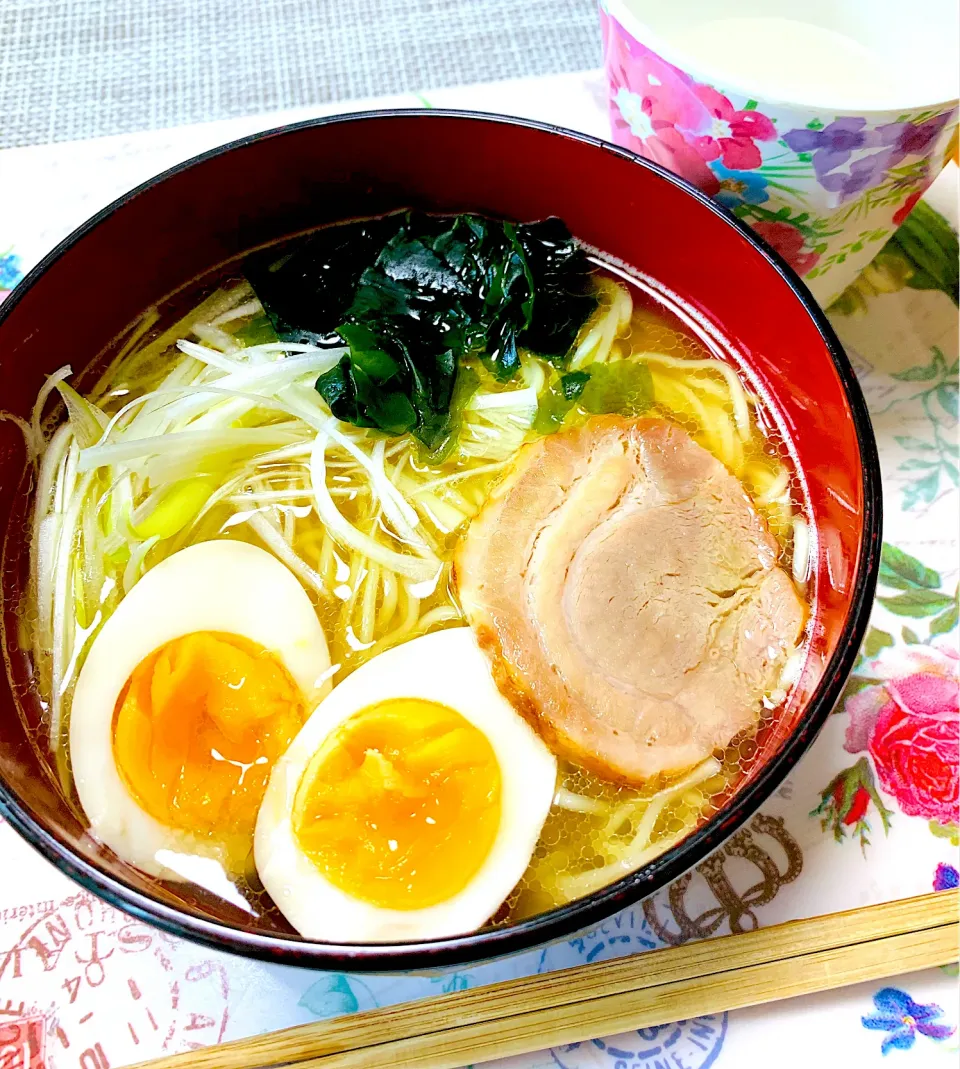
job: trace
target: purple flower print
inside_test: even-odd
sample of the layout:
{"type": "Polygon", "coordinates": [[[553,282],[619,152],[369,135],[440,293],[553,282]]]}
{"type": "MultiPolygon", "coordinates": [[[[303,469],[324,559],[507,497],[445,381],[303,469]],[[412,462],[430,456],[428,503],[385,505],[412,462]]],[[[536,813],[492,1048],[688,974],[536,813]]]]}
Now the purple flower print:
{"type": "Polygon", "coordinates": [[[810,152],[814,154],[812,160],[818,179],[846,163],[854,151],[877,144],[877,139],[873,131],[865,131],[866,118],[846,117],[836,120],[820,130],[802,128],[789,131],[782,137],[794,152],[810,152]]]}
{"type": "Polygon", "coordinates": [[[960,873],[954,866],[943,863],[939,863],[936,869],[933,884],[934,891],[939,891],[952,889],[956,889],[960,883],[960,873]]]}
{"type": "Polygon", "coordinates": [[[812,161],[818,182],[826,190],[838,194],[843,201],[878,183],[889,166],[893,152],[891,148],[854,161],[846,172],[838,170],[848,162],[854,152],[864,149],[884,146],[879,131],[866,129],[866,119],[861,117],[844,117],[836,120],[820,130],[794,129],[783,135],[787,145],[795,152],[813,152],[812,161]]]}
{"type": "Polygon", "coordinates": [[[880,152],[854,161],[851,165],[848,173],[841,171],[817,176],[821,186],[828,191],[839,194],[841,202],[881,182],[884,174],[890,165],[890,152],[880,152]]]}
{"type": "Polygon", "coordinates": [[[897,988],[889,987],[880,990],[873,997],[877,1012],[861,1017],[864,1028],[888,1032],[881,1045],[881,1054],[886,1055],[892,1049],[910,1049],[914,1045],[917,1033],[936,1040],[943,1040],[954,1033],[955,1027],[932,1023],[945,1012],[936,1004],[919,1004],[913,1001],[907,993],[897,988]]]}
{"type": "Polygon", "coordinates": [[[825,190],[838,194],[841,203],[882,182],[889,171],[908,157],[923,157],[929,153],[945,127],[954,119],[955,108],[920,122],[894,122],[870,130],[864,117],[842,117],[821,129],[797,128],[784,133],[783,140],[796,153],[812,153],[812,163],[818,182],[825,190]],[[854,154],[870,148],[877,151],[850,161],[854,154]]]}
{"type": "Polygon", "coordinates": [[[883,145],[889,145],[892,149],[889,166],[895,166],[908,156],[921,156],[928,153],[946,125],[954,118],[956,108],[919,123],[891,123],[878,127],[877,132],[883,145]]]}

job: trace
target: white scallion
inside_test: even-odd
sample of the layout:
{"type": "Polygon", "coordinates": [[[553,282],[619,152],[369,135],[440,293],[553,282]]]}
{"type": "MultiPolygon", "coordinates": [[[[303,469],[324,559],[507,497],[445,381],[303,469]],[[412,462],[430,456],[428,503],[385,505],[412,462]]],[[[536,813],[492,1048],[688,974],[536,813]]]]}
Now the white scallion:
{"type": "Polygon", "coordinates": [[[290,444],[302,437],[302,432],[291,426],[273,426],[201,431],[186,431],[89,448],[81,451],[78,469],[84,473],[106,465],[131,462],[146,457],[166,454],[180,457],[185,452],[201,455],[214,452],[290,444]]]}
{"type": "Polygon", "coordinates": [[[317,514],[335,538],[392,571],[418,581],[430,579],[438,572],[438,562],[401,553],[387,547],[354,525],[337,509],[326,483],[326,451],[331,438],[327,433],[319,432],[316,438],[311,458],[311,475],[317,514]]]}
{"type": "Polygon", "coordinates": [[[305,585],[316,593],[325,598],[329,596],[329,592],[320,575],[306,564],[292,549],[283,536],[258,510],[241,515],[244,521],[254,530],[265,546],[273,552],[305,585]]]}
{"type": "Polygon", "coordinates": [[[795,582],[799,585],[804,585],[809,577],[810,555],[810,536],[808,524],[801,517],[795,517],[793,521],[793,541],[792,574],[795,582]]]}
{"type": "Polygon", "coordinates": [[[32,410],[30,423],[33,433],[33,439],[36,444],[44,441],[43,427],[42,422],[44,408],[48,399],[58,383],[73,375],[71,365],[65,365],[49,375],[40,390],[32,410]]]}

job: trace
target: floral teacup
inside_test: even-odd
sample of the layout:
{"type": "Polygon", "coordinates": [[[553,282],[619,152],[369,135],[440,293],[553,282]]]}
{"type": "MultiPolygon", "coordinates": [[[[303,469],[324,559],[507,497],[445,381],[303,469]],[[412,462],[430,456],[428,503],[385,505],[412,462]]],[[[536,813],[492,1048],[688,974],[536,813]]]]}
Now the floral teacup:
{"type": "Polygon", "coordinates": [[[795,4],[778,0],[711,0],[710,4],[696,0],[601,0],[601,17],[613,139],[691,181],[753,227],[802,276],[822,306],[834,300],[877,253],[955,151],[957,135],[956,4],[920,0],[921,12],[901,10],[896,23],[878,27],[877,21],[894,14],[882,0],[867,6],[852,0],[812,3],[794,21],[795,4]],[[914,79],[901,75],[888,86],[861,81],[827,65],[837,59],[805,32],[823,34],[826,45],[842,41],[880,64],[894,63],[897,49],[909,50],[914,79]],[[776,56],[761,56],[746,71],[730,53],[723,31],[759,22],[774,23],[789,47],[776,56]],[[862,43],[854,39],[860,14],[867,28],[862,43]],[[811,71],[804,85],[804,48],[808,49],[811,71]],[[701,31],[697,48],[691,48],[690,28],[701,31]],[[783,86],[790,85],[797,100],[786,99],[783,86]],[[916,26],[924,8],[929,24],[916,26]],[[786,72],[778,79],[777,62],[786,72]]]}

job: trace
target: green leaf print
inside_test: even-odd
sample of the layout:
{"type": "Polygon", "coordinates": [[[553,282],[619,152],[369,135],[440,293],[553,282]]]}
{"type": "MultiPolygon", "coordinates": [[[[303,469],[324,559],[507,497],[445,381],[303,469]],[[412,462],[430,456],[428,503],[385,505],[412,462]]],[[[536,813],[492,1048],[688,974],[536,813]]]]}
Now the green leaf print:
{"type": "MultiPolygon", "coordinates": [[[[883,543],[878,581],[880,587],[902,592],[897,594],[878,594],[876,601],[895,615],[915,619],[934,617],[930,625],[930,636],[950,631],[957,624],[957,602],[960,588],[951,596],[939,590],[942,582],[940,573],[928,567],[915,557],[889,543],[883,543]]],[[[862,659],[871,658],[886,645],[892,644],[893,638],[876,627],[870,627],[862,651],[862,659]]],[[[903,641],[909,644],[919,643],[923,640],[909,627],[903,626],[901,633],[903,641]]]]}
{"type": "Polygon", "coordinates": [[[938,572],[925,566],[918,559],[889,543],[884,543],[882,547],[879,581],[882,585],[905,590],[918,587],[937,591],[941,584],[941,578],[938,572]]]}
{"type": "Polygon", "coordinates": [[[931,444],[913,436],[894,436],[894,440],[904,448],[909,450],[931,452],[935,452],[935,447],[931,444]]]}
{"type": "Polygon", "coordinates": [[[937,387],[936,396],[943,409],[954,419],[958,419],[958,387],[957,383],[951,382],[943,382],[937,387]]]}
{"type": "Polygon", "coordinates": [[[918,506],[932,504],[936,497],[939,489],[939,471],[934,471],[931,475],[907,486],[904,491],[903,506],[905,511],[909,511],[918,506]]]}
{"type": "Polygon", "coordinates": [[[892,377],[898,380],[903,381],[917,382],[932,381],[938,377],[938,373],[936,368],[930,365],[920,365],[898,373],[893,373],[892,377]]]}
{"type": "Polygon", "coordinates": [[[907,510],[933,503],[944,488],[944,484],[960,485],[960,471],[956,459],[960,453],[956,432],[958,419],[958,360],[948,363],[939,347],[932,347],[930,361],[895,373],[891,377],[899,382],[919,384],[923,388],[907,396],[896,397],[885,410],[911,408],[911,419],[919,415],[925,419],[931,435],[928,440],[915,435],[896,436],[895,440],[906,451],[917,455],[901,462],[898,470],[904,473],[918,473],[904,486],[903,508],[907,510]]]}
{"type": "Polygon", "coordinates": [[[889,611],[897,615],[912,618],[925,618],[931,616],[952,605],[953,599],[949,596],[936,591],[914,590],[908,590],[901,594],[893,597],[878,597],[877,601],[889,611]]]}
{"type": "Polygon", "coordinates": [[[960,831],[957,824],[951,824],[943,825],[933,819],[929,823],[929,830],[935,837],[947,839],[954,845],[960,845],[960,831]]]}
{"type": "Polygon", "coordinates": [[[892,635],[872,625],[868,631],[862,649],[863,655],[868,658],[873,658],[884,648],[894,645],[894,639],[892,635]]]}
{"type": "Polygon", "coordinates": [[[918,365],[900,372],[893,373],[892,377],[900,381],[913,382],[927,382],[942,378],[947,370],[946,363],[942,353],[938,348],[933,348],[931,361],[925,365],[918,365]]]}
{"type": "Polygon", "coordinates": [[[929,619],[929,636],[925,638],[904,622],[897,638],[873,624],[868,630],[854,672],[843,694],[839,709],[845,700],[865,687],[883,682],[861,674],[869,669],[868,663],[885,648],[899,641],[911,645],[929,642],[935,635],[948,633],[957,626],[960,583],[951,596],[940,589],[943,581],[939,572],[928,567],[915,557],[890,543],[883,543],[882,548],[876,602],[894,615],[913,620],[929,619]]]}
{"type": "Polygon", "coordinates": [[[931,635],[949,633],[958,623],[958,606],[955,602],[951,607],[947,609],[933,620],[930,624],[930,629],[931,635]]]}

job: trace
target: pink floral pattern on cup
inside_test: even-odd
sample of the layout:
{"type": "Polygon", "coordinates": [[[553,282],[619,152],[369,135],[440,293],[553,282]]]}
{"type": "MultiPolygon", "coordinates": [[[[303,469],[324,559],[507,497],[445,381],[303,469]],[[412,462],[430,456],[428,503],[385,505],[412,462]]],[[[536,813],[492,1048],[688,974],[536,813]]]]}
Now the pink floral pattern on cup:
{"type": "Polygon", "coordinates": [[[953,104],[898,113],[879,112],[853,116],[811,111],[802,107],[746,98],[727,92],[670,63],[635,38],[601,3],[601,18],[613,141],[662,165],[699,187],[757,230],[807,282],[820,302],[826,304],[842,291],[870,261],[946,163],[946,149],[957,128],[957,109],[953,104]]]}
{"type": "Polygon", "coordinates": [[[718,159],[725,169],[748,170],[759,167],[763,158],[756,142],[776,140],[776,129],[768,117],[753,109],[736,109],[728,98],[708,85],[695,83],[690,77],[620,31],[619,24],[607,16],[602,16],[623,49],[614,59],[618,66],[611,82],[611,118],[617,142],[636,148],[645,156],[663,164],[712,195],[720,191],[720,181],[708,164],[718,159]]]}

